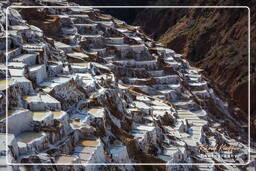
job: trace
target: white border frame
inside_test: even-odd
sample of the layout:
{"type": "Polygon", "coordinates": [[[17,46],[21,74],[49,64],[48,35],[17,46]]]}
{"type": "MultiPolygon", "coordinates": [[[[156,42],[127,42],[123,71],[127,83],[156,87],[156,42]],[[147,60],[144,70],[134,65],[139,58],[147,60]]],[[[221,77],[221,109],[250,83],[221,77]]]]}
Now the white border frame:
{"type": "MultiPolygon", "coordinates": [[[[83,163],[76,163],[72,164],[62,163],[64,164],[58,163],[9,163],[8,156],[7,154],[6,157],[6,165],[9,166],[17,166],[40,165],[65,165],[72,166],[101,165],[158,165],[156,166],[162,165],[169,166],[173,165],[200,166],[200,165],[205,166],[217,166],[221,165],[228,166],[244,166],[248,165],[251,161],[250,156],[250,121],[250,65],[251,67],[250,58],[250,8],[247,6],[8,6],[6,9],[6,70],[7,72],[8,70],[8,38],[9,34],[8,33],[8,18],[9,10],[11,9],[15,9],[38,8],[94,8],[98,9],[105,8],[145,8],[143,9],[150,8],[167,8],[165,9],[172,8],[202,8],[206,9],[211,8],[217,9],[215,8],[242,8],[242,9],[246,8],[248,11],[248,159],[247,163],[240,164],[232,163],[83,163]]],[[[6,81],[6,151],[8,151],[8,81],[6,81]]],[[[6,71],[6,78],[7,80],[8,74],[6,71]]]]}

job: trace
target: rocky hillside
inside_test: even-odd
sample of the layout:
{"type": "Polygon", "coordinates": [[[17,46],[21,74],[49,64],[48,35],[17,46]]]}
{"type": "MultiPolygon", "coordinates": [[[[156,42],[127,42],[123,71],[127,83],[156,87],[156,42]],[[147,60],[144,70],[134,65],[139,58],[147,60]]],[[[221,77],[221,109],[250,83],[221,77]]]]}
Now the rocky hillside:
{"type": "MultiPolygon", "coordinates": [[[[156,10],[146,9],[138,14],[135,23],[142,26],[142,28],[146,33],[165,45],[182,54],[191,64],[204,70],[204,74],[220,92],[234,103],[242,108],[244,112],[243,117],[248,114],[248,9],[244,8],[245,9],[160,9],[156,10]],[[158,21],[158,28],[153,30],[155,23],[154,21],[158,21]]],[[[188,3],[180,3],[180,5],[246,5],[251,7],[251,93],[251,115],[253,124],[256,117],[256,99],[255,95],[256,87],[256,72],[255,43],[256,27],[255,2],[251,1],[244,1],[241,3],[234,1],[224,1],[207,3],[192,1],[188,3]]]]}
{"type": "MultiPolygon", "coordinates": [[[[108,1],[100,0],[70,0],[80,5],[89,6],[142,6],[153,3],[152,2],[152,0],[123,0],[106,0],[108,1]]],[[[132,24],[136,18],[137,15],[144,9],[126,8],[114,8],[116,9],[110,8],[102,8],[101,10],[109,14],[127,22],[128,24],[132,24]]]]}
{"type": "MultiPolygon", "coordinates": [[[[210,171],[221,170],[225,171],[253,169],[252,165],[242,166],[248,162],[248,141],[247,122],[240,118],[243,111],[237,106],[222,95],[202,73],[201,69],[191,66],[188,61],[175,51],[158,43],[145,34],[138,28],[105,13],[98,9],[73,7],[67,8],[20,8],[12,9],[6,14],[7,7],[11,5],[26,6],[32,5],[43,6],[73,6],[78,4],[63,0],[49,1],[42,0],[32,1],[0,2],[0,59],[1,63],[0,72],[0,159],[1,163],[21,163],[21,165],[9,166],[1,166],[0,170],[33,170],[68,171],[73,170],[114,171],[118,170],[139,171],[149,170],[158,171],[187,170],[210,171]],[[123,165],[128,163],[142,163],[146,165],[123,165]],[[217,151],[206,147],[218,147],[217,151]],[[220,163],[229,165],[211,165],[220,163]],[[168,165],[174,163],[179,163],[179,165],[168,165]],[[206,165],[191,165],[201,163],[206,165]],[[242,164],[237,166],[231,164],[242,164]]],[[[254,147],[251,152],[251,159],[255,161],[256,155],[254,147]]],[[[251,146],[255,147],[254,141],[251,146]]]]}
{"type": "MultiPolygon", "coordinates": [[[[160,37],[159,41],[168,46],[168,47],[172,47],[195,65],[205,70],[205,74],[209,75],[209,78],[222,88],[226,93],[230,94],[233,99],[237,101],[241,108],[247,113],[248,96],[245,95],[247,91],[248,75],[248,30],[247,25],[248,22],[247,9],[216,9],[214,10],[191,10],[181,19],[171,28],[160,37]]],[[[251,58],[252,66],[255,66],[255,62],[254,58],[251,58]]],[[[251,72],[255,73],[255,68],[253,67],[251,72]]],[[[252,57],[253,55],[254,51],[252,51],[252,57]]]]}

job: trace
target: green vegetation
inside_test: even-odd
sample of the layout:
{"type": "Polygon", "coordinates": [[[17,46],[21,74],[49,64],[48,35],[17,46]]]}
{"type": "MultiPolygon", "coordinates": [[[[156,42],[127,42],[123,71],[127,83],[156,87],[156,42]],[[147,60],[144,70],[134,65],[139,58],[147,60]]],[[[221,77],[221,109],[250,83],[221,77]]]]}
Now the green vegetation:
{"type": "Polygon", "coordinates": [[[233,57],[237,55],[239,53],[235,50],[231,51],[229,51],[228,55],[227,53],[227,57],[233,57]]]}
{"type": "Polygon", "coordinates": [[[218,58],[219,57],[223,56],[223,51],[220,49],[214,49],[212,53],[214,57],[218,58]]]}

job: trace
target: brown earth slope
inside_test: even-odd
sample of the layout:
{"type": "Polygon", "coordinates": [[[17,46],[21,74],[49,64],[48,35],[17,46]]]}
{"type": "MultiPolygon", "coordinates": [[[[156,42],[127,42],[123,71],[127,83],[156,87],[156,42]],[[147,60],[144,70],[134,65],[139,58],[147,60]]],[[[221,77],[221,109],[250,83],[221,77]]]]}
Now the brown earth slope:
{"type": "MultiPolygon", "coordinates": [[[[170,48],[181,54],[190,61],[191,64],[204,69],[204,73],[211,81],[225,96],[230,98],[235,104],[242,108],[245,116],[241,118],[246,118],[248,110],[248,8],[238,9],[180,9],[174,8],[172,9],[147,9],[138,14],[135,22],[142,26],[144,32],[170,48]]],[[[186,5],[246,5],[250,7],[251,15],[251,101],[251,110],[252,124],[256,125],[256,100],[255,96],[256,84],[256,77],[255,73],[256,61],[256,12],[256,2],[250,1],[243,1],[243,3],[233,0],[224,0],[222,1],[214,1],[208,2],[192,1],[185,3],[178,2],[177,4],[186,5]]]]}
{"type": "MultiPolygon", "coordinates": [[[[247,94],[245,83],[246,85],[248,78],[248,29],[247,25],[248,22],[247,9],[210,9],[204,10],[200,9],[198,10],[189,10],[187,15],[180,19],[179,22],[160,37],[159,41],[171,48],[181,53],[195,65],[204,69],[207,75],[226,92],[230,94],[234,99],[238,101],[241,108],[246,112],[247,112],[246,98],[242,98],[247,94]]],[[[255,61],[251,60],[252,64],[255,65],[255,61]]]]}

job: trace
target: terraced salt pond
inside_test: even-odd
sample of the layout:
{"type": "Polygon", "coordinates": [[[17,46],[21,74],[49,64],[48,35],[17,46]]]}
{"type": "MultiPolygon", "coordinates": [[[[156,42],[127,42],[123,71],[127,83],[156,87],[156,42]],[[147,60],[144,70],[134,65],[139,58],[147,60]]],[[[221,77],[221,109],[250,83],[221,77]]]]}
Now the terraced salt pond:
{"type": "Polygon", "coordinates": [[[81,140],[78,144],[83,147],[97,147],[99,145],[99,141],[97,140],[81,140]]]}
{"type": "MultiPolygon", "coordinates": [[[[8,117],[18,112],[23,112],[26,110],[24,109],[18,109],[16,110],[8,110],[8,114],[7,112],[8,117]]],[[[1,115],[0,116],[0,120],[7,118],[6,117],[6,113],[1,115]]]]}
{"type": "Polygon", "coordinates": [[[93,109],[89,109],[88,113],[93,115],[94,116],[98,118],[103,118],[104,116],[104,108],[91,108],[93,109]]]}
{"type": "Polygon", "coordinates": [[[33,120],[36,121],[42,121],[51,115],[51,112],[47,111],[35,111],[31,112],[33,113],[33,120]]]}
{"type": "Polygon", "coordinates": [[[62,155],[56,158],[56,163],[61,163],[65,164],[70,163],[75,163],[77,159],[77,157],[68,155],[62,155]]]}
{"type": "Polygon", "coordinates": [[[63,117],[65,114],[66,116],[66,112],[62,111],[52,111],[52,112],[54,119],[59,119],[63,117]]]}
{"type": "Polygon", "coordinates": [[[41,138],[47,135],[43,132],[35,132],[29,131],[31,132],[25,132],[16,137],[18,144],[21,143],[23,143],[28,144],[41,138]]]}
{"type": "Polygon", "coordinates": [[[6,79],[4,80],[0,80],[0,91],[6,90],[7,87],[8,86],[12,84],[13,82],[14,84],[14,81],[10,79],[6,79]],[[7,86],[6,86],[6,85],[7,85],[7,86]]]}

